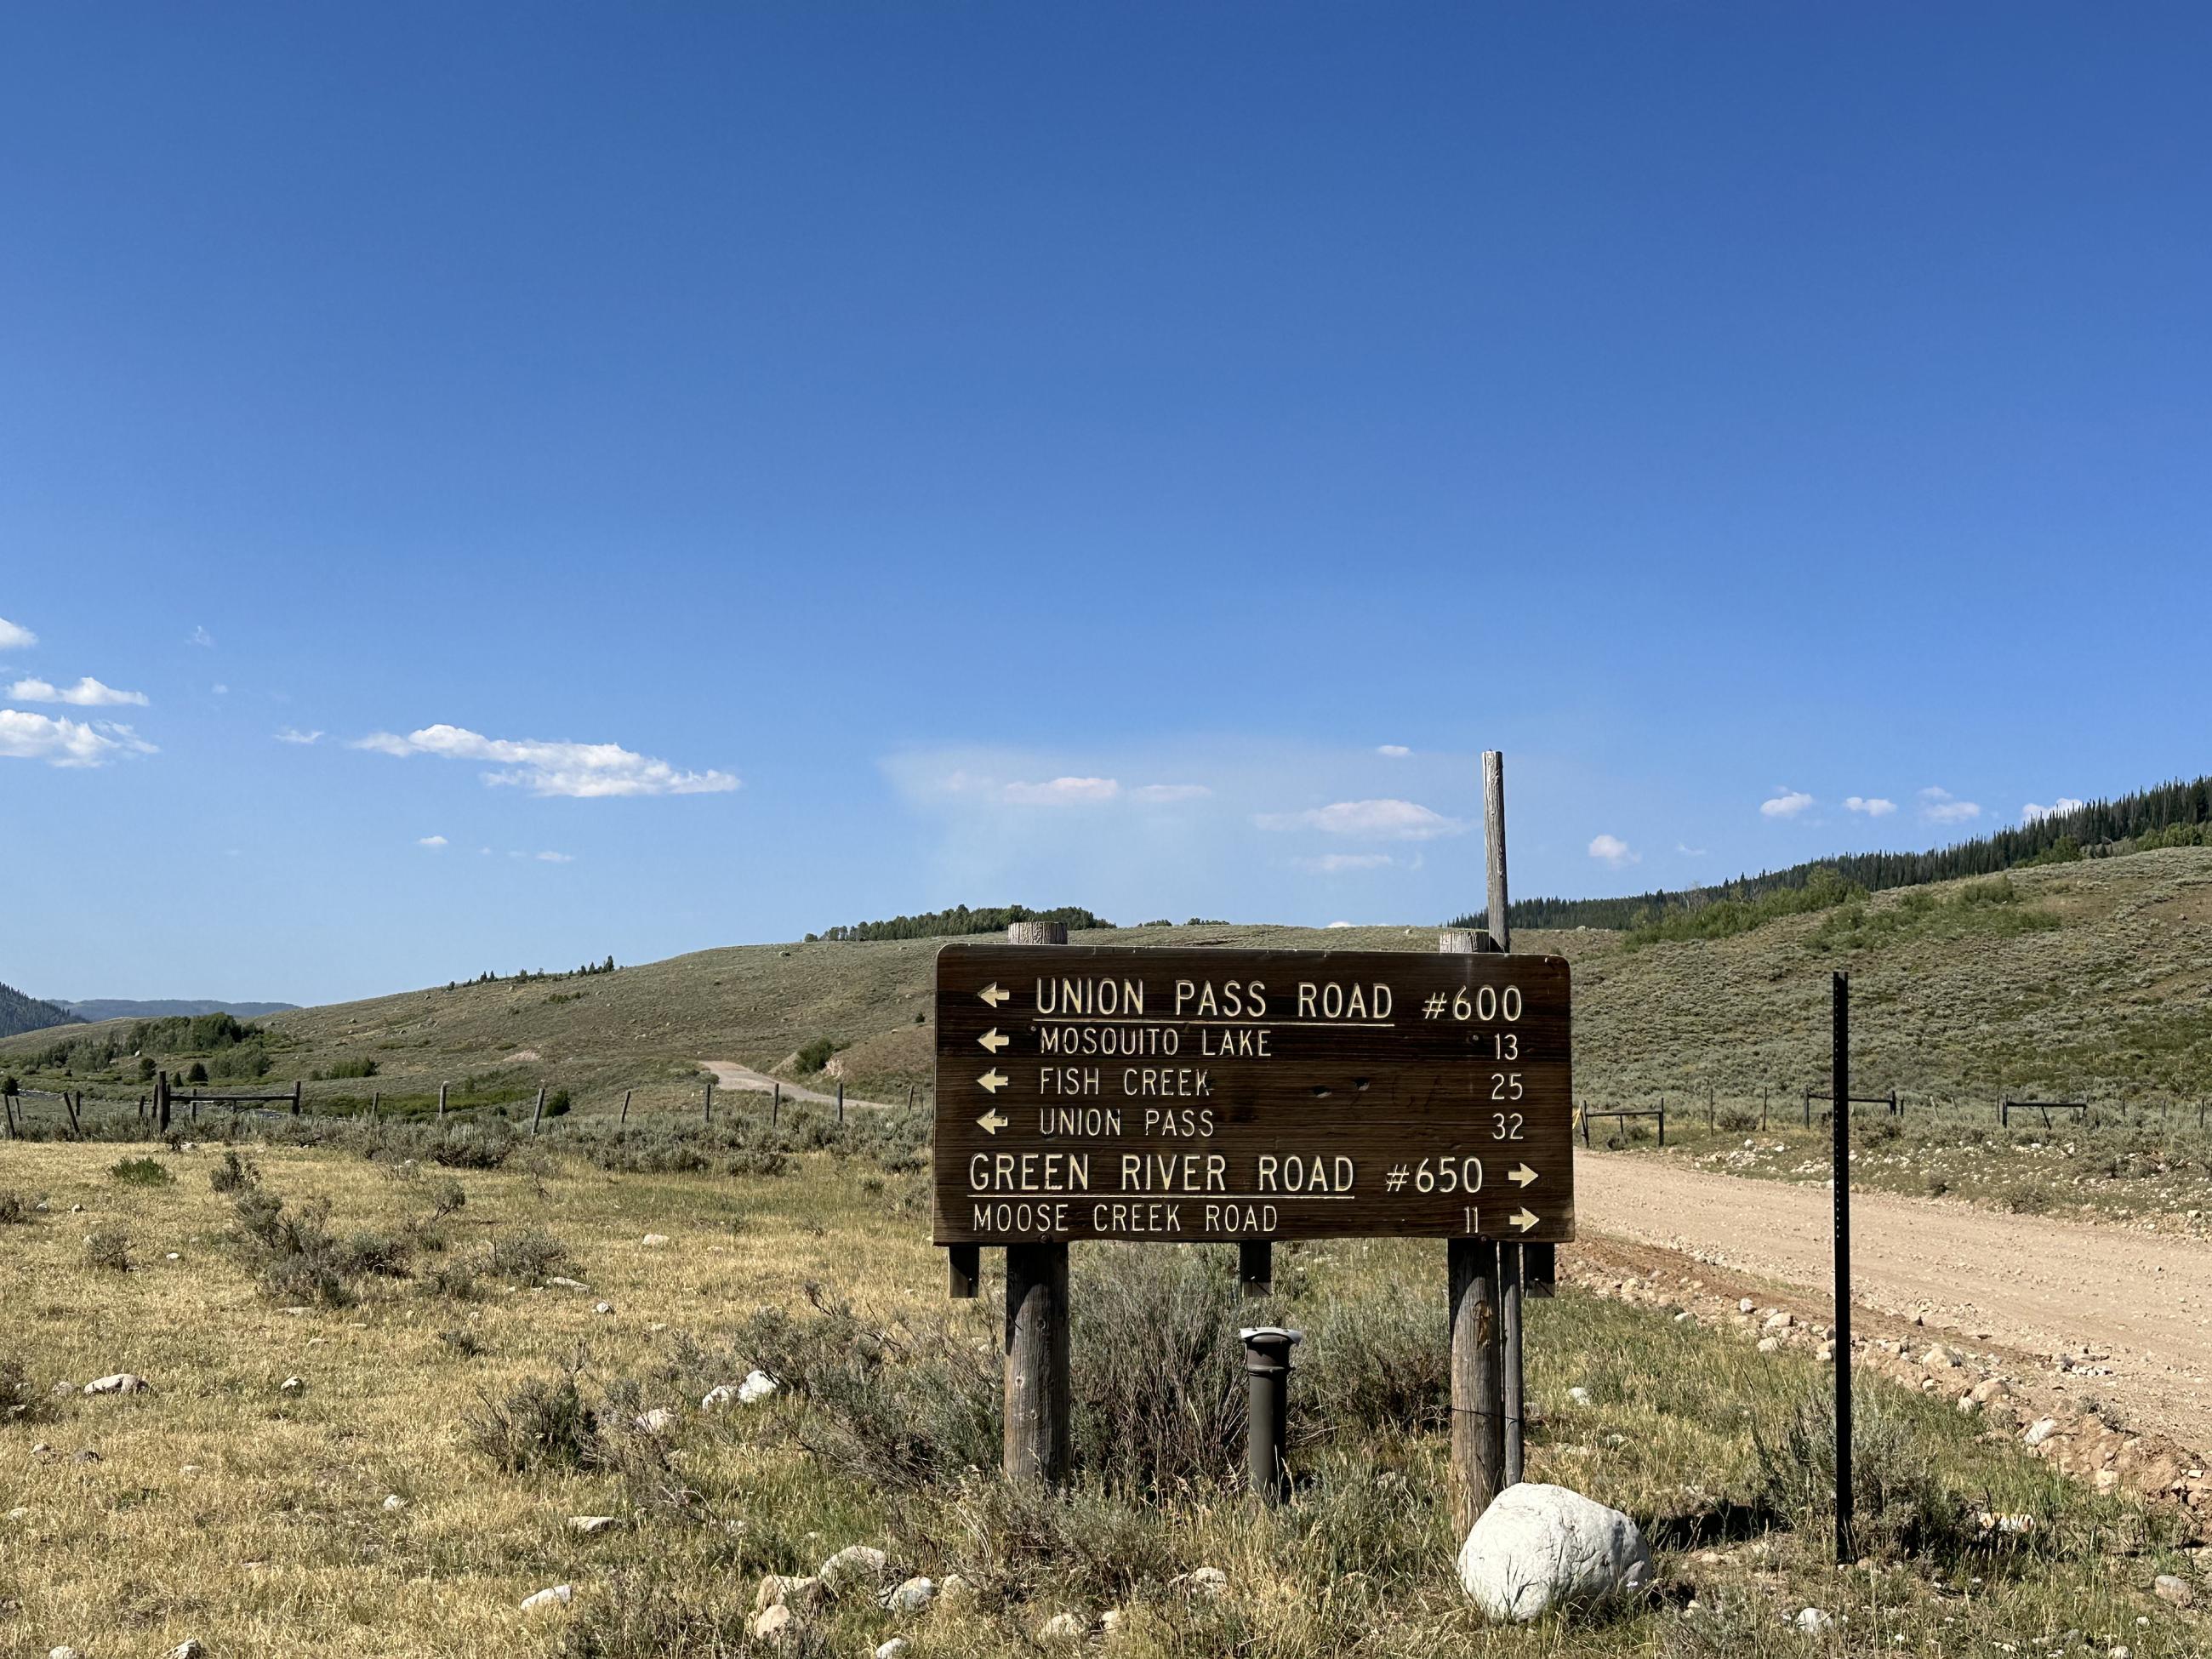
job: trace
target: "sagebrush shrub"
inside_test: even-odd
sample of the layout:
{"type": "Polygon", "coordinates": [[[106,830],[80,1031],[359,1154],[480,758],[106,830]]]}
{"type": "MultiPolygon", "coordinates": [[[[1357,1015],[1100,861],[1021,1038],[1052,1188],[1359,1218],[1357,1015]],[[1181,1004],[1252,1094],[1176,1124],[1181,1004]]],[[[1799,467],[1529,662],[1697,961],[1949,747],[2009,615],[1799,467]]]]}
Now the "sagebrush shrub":
{"type": "Polygon", "coordinates": [[[162,1186],[173,1183],[174,1177],[167,1168],[154,1158],[142,1157],[120,1160],[110,1168],[109,1173],[112,1178],[124,1184],[149,1186],[162,1186]]]}
{"type": "Polygon", "coordinates": [[[128,1237],[120,1231],[103,1229],[95,1231],[86,1239],[87,1259],[93,1267],[108,1271],[128,1272],[132,1265],[128,1252],[128,1237]]]}

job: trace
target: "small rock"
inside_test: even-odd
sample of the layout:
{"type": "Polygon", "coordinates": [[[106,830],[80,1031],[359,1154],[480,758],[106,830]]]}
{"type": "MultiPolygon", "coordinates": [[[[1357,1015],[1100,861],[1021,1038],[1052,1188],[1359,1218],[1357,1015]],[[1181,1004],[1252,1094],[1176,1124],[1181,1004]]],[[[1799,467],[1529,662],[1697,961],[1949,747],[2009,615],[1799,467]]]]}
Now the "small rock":
{"type": "Polygon", "coordinates": [[[862,1588],[876,1588],[888,1577],[889,1559],[882,1550],[856,1543],[838,1551],[823,1562],[817,1575],[825,1587],[834,1595],[842,1595],[862,1588]]]}
{"type": "Polygon", "coordinates": [[[1127,1619],[1127,1615],[1121,1608],[1106,1609],[1101,1615],[1098,1623],[1101,1634],[1110,1640],[1118,1633],[1127,1619]]]}
{"type": "Polygon", "coordinates": [[[974,1585],[957,1572],[949,1575],[939,1586],[939,1599],[948,1607],[969,1605],[975,1601],[976,1594],[974,1585]]]}
{"type": "Polygon", "coordinates": [[[1777,1310],[1767,1317],[1761,1328],[1767,1334],[1777,1334],[1790,1329],[1794,1322],[1792,1315],[1786,1310],[1777,1310]]]}
{"type": "Polygon", "coordinates": [[[1761,1337],[1755,1347],[1759,1352],[1770,1354],[1778,1352],[1782,1345],[1778,1338],[1771,1336],[1761,1337]]]}
{"type": "Polygon", "coordinates": [[[1570,1388],[1566,1395],[1571,1403],[1577,1406],[1586,1406],[1589,1404],[1591,1397],[1586,1388],[1578,1386],[1570,1388]]]}
{"type": "Polygon", "coordinates": [[[1736,1308],[1740,1314],[1749,1315],[1754,1311],[1757,1304],[1753,1298],[1747,1297],[1740,1299],[1736,1308]]]}
{"type": "Polygon", "coordinates": [[[2059,1425],[2056,1418],[2044,1417],[2038,1419],[2024,1431],[2022,1437],[2024,1444],[2029,1447],[2040,1445],[2057,1432],[2059,1425]]]}
{"type": "Polygon", "coordinates": [[[609,1531],[620,1524],[620,1517],[612,1516],[574,1516],[568,1518],[568,1525],[571,1530],[584,1535],[595,1535],[609,1531]]]}
{"type": "Polygon", "coordinates": [[[875,1659],[904,1659],[904,1656],[910,1650],[911,1644],[906,1638],[894,1637],[879,1644],[874,1650],[875,1659]]]}
{"type": "Polygon", "coordinates": [[[601,1300],[595,1304],[593,1311],[598,1316],[611,1316],[616,1311],[613,1305],[610,1301],[601,1300]]]}
{"type": "Polygon", "coordinates": [[[771,1396],[778,1391],[778,1383],[762,1370],[753,1370],[738,1388],[737,1397],[739,1402],[750,1405],[771,1396]]]}
{"type": "Polygon", "coordinates": [[[82,1653],[73,1646],[63,1645],[53,1648],[49,1651],[48,1659],[84,1659],[82,1653]]]}
{"type": "Polygon", "coordinates": [[[101,1455],[96,1449],[86,1448],[76,1452],[72,1461],[79,1464],[87,1464],[96,1463],[103,1461],[101,1455]]]}
{"type": "Polygon", "coordinates": [[[1229,1583],[1226,1573],[1216,1566],[1201,1566],[1183,1576],[1176,1581],[1193,1591],[1212,1597],[1218,1597],[1227,1593],[1229,1583]]]}
{"type": "Polygon", "coordinates": [[[1824,1634],[1832,1628],[1833,1622],[1832,1616],[1824,1610],[1809,1606],[1802,1609],[1793,1621],[1794,1627],[1803,1634],[1824,1634]]]}
{"type": "Polygon", "coordinates": [[[820,1580],[814,1576],[764,1575],[757,1589],[753,1607],[757,1613],[778,1606],[788,1605],[803,1611],[810,1611],[820,1604],[824,1590],[820,1580]]]}
{"type": "Polygon", "coordinates": [[[6,1512],[4,1519],[10,1523],[20,1522],[28,1518],[33,1512],[28,1507],[19,1505],[6,1512]]]}
{"type": "Polygon", "coordinates": [[[553,1275],[547,1278],[544,1283],[552,1287],[584,1291],[588,1291],[591,1287],[583,1282],[569,1277],[553,1275]]]}
{"type": "Polygon", "coordinates": [[[641,1245],[646,1248],[659,1248],[666,1245],[671,1242],[667,1235],[658,1233],[647,1233],[641,1240],[641,1245]]]}
{"type": "Polygon", "coordinates": [[[306,1385],[303,1380],[296,1375],[287,1378],[281,1383],[279,1391],[283,1394],[295,1395],[304,1391],[306,1385]]]}
{"type": "Polygon", "coordinates": [[[381,1507],[387,1512],[399,1512],[407,1507],[406,1500],[399,1494],[392,1493],[387,1495],[382,1502],[381,1507]]]}
{"type": "Polygon", "coordinates": [[[894,1613],[910,1614],[918,1613],[927,1609],[937,1597],[938,1589],[934,1581],[925,1576],[916,1576],[904,1581],[890,1591],[886,1600],[886,1606],[894,1613]]]}
{"type": "Polygon", "coordinates": [[[523,1611],[537,1611],[557,1607],[565,1607],[572,1604],[574,1595],[572,1585],[563,1583],[542,1589],[526,1597],[520,1605],[523,1611]]]}
{"type": "Polygon", "coordinates": [[[701,1400],[701,1408],[704,1411],[714,1411],[727,1407],[738,1399],[738,1389],[731,1385],[722,1384],[711,1389],[701,1400]]]}
{"type": "Polygon", "coordinates": [[[1921,1363],[1923,1367],[1931,1370],[1951,1370],[1958,1368],[1960,1362],[1958,1355],[1941,1343],[1930,1346],[1922,1356],[1921,1363]]]}
{"type": "MultiPolygon", "coordinates": [[[[174,1251],[167,1253],[165,1259],[170,1261],[177,1261],[181,1260],[181,1254],[174,1251]]],[[[200,1651],[195,1645],[195,1651],[200,1651]]]]}
{"type": "Polygon", "coordinates": [[[796,1633],[796,1618],[792,1607],[783,1602],[775,1602],[755,1613],[750,1622],[750,1633],[756,1640],[768,1644],[779,1644],[796,1633]]]}
{"type": "Polygon", "coordinates": [[[2186,1607],[2193,1604],[2194,1592],[2186,1582],[2173,1575],[2161,1574],[2154,1580],[2153,1591],[2159,1598],[2179,1607],[2186,1607]]]}
{"type": "Polygon", "coordinates": [[[1054,1615],[1044,1622],[1038,1632],[1038,1640],[1048,1644],[1079,1642],[1088,1633],[1088,1623],[1082,1617],[1073,1613],[1063,1612],[1054,1615]]]}
{"type": "Polygon", "coordinates": [[[206,1659],[208,1650],[203,1644],[195,1639],[188,1639],[169,1650],[167,1659],[206,1659]]]}
{"type": "Polygon", "coordinates": [[[638,1431],[657,1437],[665,1437],[675,1431],[678,1419],[676,1413],[668,1407],[655,1407],[634,1419],[633,1425],[638,1431]]]}
{"type": "Polygon", "coordinates": [[[150,1390],[150,1384],[144,1379],[134,1374],[119,1373],[100,1377],[84,1385],[82,1392],[85,1395],[102,1395],[114,1394],[135,1394],[150,1390]]]}

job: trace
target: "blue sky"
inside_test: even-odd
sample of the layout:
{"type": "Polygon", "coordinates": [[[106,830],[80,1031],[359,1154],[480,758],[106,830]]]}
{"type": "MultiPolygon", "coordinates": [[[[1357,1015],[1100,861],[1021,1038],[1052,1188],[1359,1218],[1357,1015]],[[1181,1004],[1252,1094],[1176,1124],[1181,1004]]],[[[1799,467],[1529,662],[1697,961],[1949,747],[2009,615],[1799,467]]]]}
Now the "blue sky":
{"type": "Polygon", "coordinates": [[[2204,770],[2212,110],[2201,94],[2212,12],[2182,7],[803,5],[15,8],[0,24],[0,979],[42,994],[333,998],[613,954],[625,962],[951,902],[1087,903],[1111,916],[1432,922],[1480,900],[1478,750],[1508,750],[1516,890],[1601,894],[1696,882],[1850,848],[1936,845],[2051,804],[2204,770]]]}

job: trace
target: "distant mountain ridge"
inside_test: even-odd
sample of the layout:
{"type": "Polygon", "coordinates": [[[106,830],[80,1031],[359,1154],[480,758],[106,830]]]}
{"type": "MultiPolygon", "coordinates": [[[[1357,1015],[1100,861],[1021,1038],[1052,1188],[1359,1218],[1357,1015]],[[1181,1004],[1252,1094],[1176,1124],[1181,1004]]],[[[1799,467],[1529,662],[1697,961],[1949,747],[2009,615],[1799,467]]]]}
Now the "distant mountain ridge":
{"type": "Polygon", "coordinates": [[[81,1021],[77,1016],[63,1006],[33,998],[3,984],[0,984],[0,1037],[81,1021]]]}
{"type": "Polygon", "coordinates": [[[95,1022],[119,1018],[157,1018],[228,1013],[244,1020],[294,1010],[300,1006],[283,1002],[229,1002],[204,1000],[154,1000],[97,999],[77,1001],[58,1000],[52,1005],[84,1021],[95,1022]]]}

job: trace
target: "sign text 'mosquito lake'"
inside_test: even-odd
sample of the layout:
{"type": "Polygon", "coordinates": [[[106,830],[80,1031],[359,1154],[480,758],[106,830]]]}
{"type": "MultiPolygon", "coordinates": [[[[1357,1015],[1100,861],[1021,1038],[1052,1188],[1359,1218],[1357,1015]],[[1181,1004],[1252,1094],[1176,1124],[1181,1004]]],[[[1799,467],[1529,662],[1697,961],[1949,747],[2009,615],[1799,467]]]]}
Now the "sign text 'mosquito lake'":
{"type": "Polygon", "coordinates": [[[1564,1243],[1573,1238],[1570,973],[1564,959],[1538,956],[952,945],[938,954],[936,994],[935,1243],[999,1244],[1093,1238],[1188,1242],[1396,1236],[1564,1243]]]}

